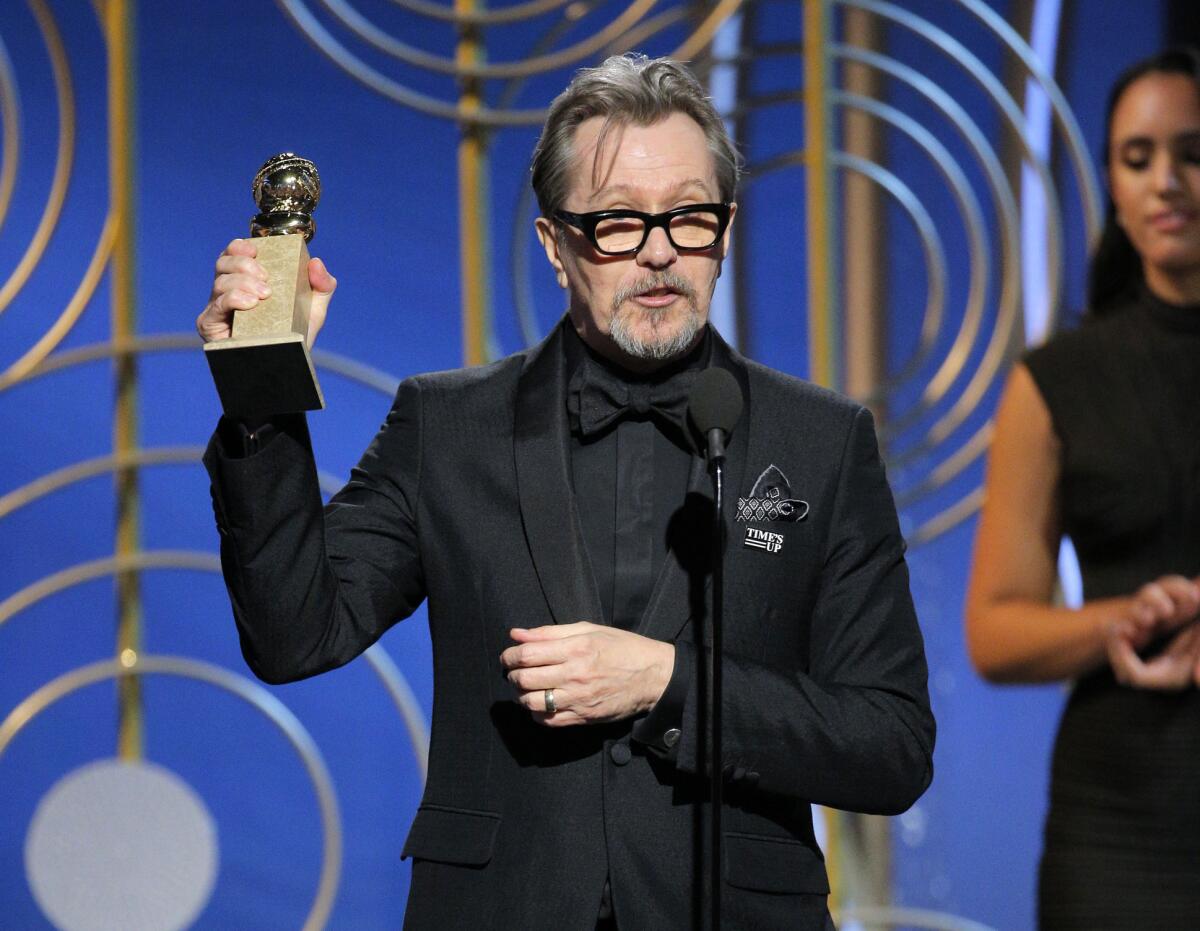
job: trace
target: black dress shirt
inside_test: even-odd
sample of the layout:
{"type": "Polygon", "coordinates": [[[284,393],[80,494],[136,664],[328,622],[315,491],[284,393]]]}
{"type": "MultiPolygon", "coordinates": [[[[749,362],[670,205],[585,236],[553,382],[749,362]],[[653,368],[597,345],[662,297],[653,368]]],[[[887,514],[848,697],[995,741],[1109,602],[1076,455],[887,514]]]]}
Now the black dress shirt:
{"type": "MultiPolygon", "coordinates": [[[[672,517],[685,501],[696,447],[694,434],[681,417],[664,417],[653,411],[630,411],[599,431],[585,436],[575,420],[570,445],[571,474],[583,537],[604,613],[603,623],[629,630],[635,629],[645,610],[669,550],[668,528],[672,517]]],[[[645,377],[628,372],[597,355],[572,331],[564,341],[568,378],[568,411],[579,408],[569,395],[590,378],[607,378],[627,383],[634,394],[663,389],[686,397],[691,378],[708,363],[711,342],[707,332],[699,345],[685,357],[645,377]]],[[[693,652],[677,649],[675,665],[669,684],[652,711],[633,725],[631,738],[647,749],[660,754],[665,750],[663,735],[674,730],[676,739],[691,678],[693,652]]],[[[611,889],[606,882],[599,914],[600,928],[612,927],[611,889]]]]}

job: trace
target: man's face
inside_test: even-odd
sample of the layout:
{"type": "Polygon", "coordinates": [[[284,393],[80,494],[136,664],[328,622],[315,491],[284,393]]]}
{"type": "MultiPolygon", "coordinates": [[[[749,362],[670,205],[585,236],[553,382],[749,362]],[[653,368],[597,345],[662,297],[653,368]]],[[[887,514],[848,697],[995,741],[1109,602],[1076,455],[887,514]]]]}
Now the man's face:
{"type": "MultiPolygon", "coordinates": [[[[599,253],[582,232],[569,225],[542,217],[537,220],[537,231],[561,286],[570,293],[570,317],[583,340],[599,353],[633,370],[651,370],[695,345],[708,318],[712,293],[729,243],[729,229],[713,247],[702,251],[677,251],[661,227],[653,230],[637,254],[610,256],[599,253]]],[[[654,214],[690,204],[719,202],[720,198],[713,159],[701,127],[686,114],[675,113],[649,126],[613,125],[597,155],[597,142],[605,119],[596,116],[580,124],[574,136],[574,157],[564,210],[580,213],[624,208],[654,214]]]]}

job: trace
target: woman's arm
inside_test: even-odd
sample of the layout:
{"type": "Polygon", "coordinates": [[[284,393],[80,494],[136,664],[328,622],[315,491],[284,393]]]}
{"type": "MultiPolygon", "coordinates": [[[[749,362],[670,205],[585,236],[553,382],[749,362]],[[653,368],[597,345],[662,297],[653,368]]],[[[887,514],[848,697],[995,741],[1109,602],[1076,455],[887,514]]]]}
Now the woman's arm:
{"type": "Polygon", "coordinates": [[[986,498],[978,526],[966,607],[968,648],[973,664],[982,676],[993,682],[1039,682],[1078,676],[1106,662],[1106,629],[1125,619],[1129,611],[1128,598],[1092,601],[1079,610],[1052,606],[1061,528],[1059,514],[1060,447],[1048,409],[1026,366],[1016,365],[1010,375],[997,412],[985,486],[986,498]]]}
{"type": "Polygon", "coordinates": [[[1129,685],[1152,688],[1181,688],[1191,683],[1200,637],[1193,628],[1178,634],[1159,658],[1143,662],[1136,652],[1154,639],[1191,623],[1200,609],[1200,586],[1180,576],[1165,576],[1144,585],[1133,596],[1090,601],[1079,609],[1052,606],[1061,528],[1059,513],[1060,447],[1048,409],[1026,366],[1014,366],[998,408],[986,480],[986,497],[978,528],[966,608],[968,649],[973,663],[982,676],[994,682],[1038,682],[1075,677],[1111,661],[1119,679],[1129,685]]]}

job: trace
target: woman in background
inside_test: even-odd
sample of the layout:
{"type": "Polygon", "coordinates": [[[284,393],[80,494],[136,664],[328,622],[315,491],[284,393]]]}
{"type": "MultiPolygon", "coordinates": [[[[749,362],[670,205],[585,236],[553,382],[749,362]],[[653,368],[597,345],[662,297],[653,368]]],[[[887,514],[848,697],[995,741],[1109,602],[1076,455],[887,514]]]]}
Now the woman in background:
{"type": "Polygon", "coordinates": [[[990,682],[1075,681],[1056,739],[1039,887],[1039,923],[1043,929],[1200,928],[1200,584],[1200,216],[1200,55],[1177,49],[1140,62],[1120,77],[1108,100],[1105,161],[1110,199],[1107,223],[1089,272],[1089,311],[1084,325],[1027,354],[1010,375],[998,411],[967,603],[967,633],[972,662],[990,682]],[[1062,535],[1070,536],[1081,563],[1086,603],[1078,610],[1054,606],[1056,561],[1062,535]]]}

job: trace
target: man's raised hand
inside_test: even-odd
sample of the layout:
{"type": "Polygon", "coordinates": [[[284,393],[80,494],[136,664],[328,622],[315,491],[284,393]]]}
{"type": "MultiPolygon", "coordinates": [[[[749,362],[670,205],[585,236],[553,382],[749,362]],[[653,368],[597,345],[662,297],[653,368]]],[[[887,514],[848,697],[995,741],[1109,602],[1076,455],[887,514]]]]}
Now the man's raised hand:
{"type": "MultiPolygon", "coordinates": [[[[256,261],[257,249],[253,239],[234,239],[217,259],[213,284],[208,302],[196,322],[197,331],[205,342],[231,337],[234,311],[250,311],[263,299],[270,295],[265,269],[256,261]]],[[[308,333],[308,346],[312,346],[324,322],[328,306],[337,285],[336,279],[329,273],[321,259],[312,257],[308,264],[308,273],[312,294],[308,333]]]]}

